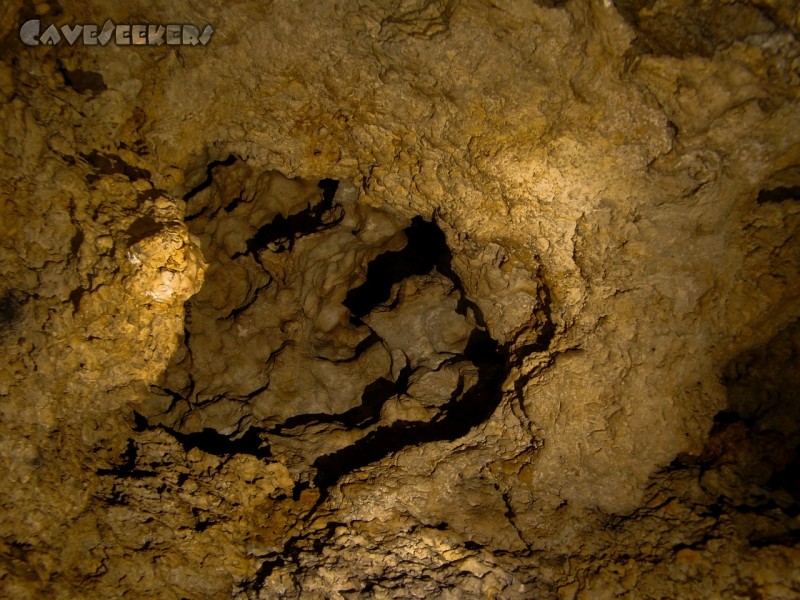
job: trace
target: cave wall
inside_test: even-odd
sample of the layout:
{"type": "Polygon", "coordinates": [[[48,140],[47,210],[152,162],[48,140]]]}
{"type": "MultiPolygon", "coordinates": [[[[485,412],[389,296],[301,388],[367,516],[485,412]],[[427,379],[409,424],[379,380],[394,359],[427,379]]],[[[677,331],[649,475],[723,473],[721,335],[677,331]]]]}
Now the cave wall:
{"type": "Polygon", "coordinates": [[[11,0],[0,7],[0,195],[0,449],[6,481],[0,492],[0,582],[9,597],[302,597],[710,597],[789,597],[800,592],[796,485],[800,187],[800,22],[792,0],[612,2],[420,1],[162,3],[143,0],[127,3],[11,0]],[[213,24],[212,41],[198,47],[24,46],[18,28],[36,16],[46,23],[140,22],[213,24]]]}

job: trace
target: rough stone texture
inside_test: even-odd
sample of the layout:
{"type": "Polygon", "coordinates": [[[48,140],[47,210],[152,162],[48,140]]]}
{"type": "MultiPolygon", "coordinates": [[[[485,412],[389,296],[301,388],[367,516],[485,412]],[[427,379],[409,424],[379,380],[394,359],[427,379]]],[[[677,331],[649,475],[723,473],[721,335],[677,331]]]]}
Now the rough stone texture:
{"type": "Polygon", "coordinates": [[[800,15],[793,0],[687,1],[360,0],[356,2],[68,2],[11,0],[0,6],[0,417],[0,590],[9,598],[353,598],[790,598],[800,596],[800,398],[800,41],[800,15]],[[217,31],[206,48],[24,47],[18,26],[38,14],[47,23],[143,22],[212,24],[217,31]]]}

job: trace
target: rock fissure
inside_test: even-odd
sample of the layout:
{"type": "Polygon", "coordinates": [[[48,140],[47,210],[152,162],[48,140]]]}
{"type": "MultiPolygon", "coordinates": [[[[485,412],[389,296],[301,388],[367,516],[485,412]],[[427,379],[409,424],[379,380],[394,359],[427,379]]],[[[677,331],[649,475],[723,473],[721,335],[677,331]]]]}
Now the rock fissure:
{"type": "MultiPolygon", "coordinates": [[[[342,220],[341,207],[334,205],[333,201],[338,184],[338,180],[324,179],[318,183],[323,192],[319,203],[285,217],[280,213],[269,223],[259,228],[253,237],[247,240],[246,244],[248,253],[257,259],[257,254],[266,248],[275,254],[291,250],[297,237],[311,234],[337,225],[342,220]]],[[[244,254],[240,252],[233,255],[231,259],[235,259],[244,254]]]]}
{"type": "MultiPolygon", "coordinates": [[[[453,255],[437,222],[414,217],[408,227],[383,233],[384,243],[401,246],[381,253],[370,249],[357,237],[369,228],[355,225],[368,218],[348,195],[338,195],[339,181],[324,179],[317,184],[321,197],[285,218],[281,212],[240,242],[246,249],[232,254],[218,253],[221,269],[243,264],[239,272],[257,278],[259,269],[238,261],[248,255],[277,274],[239,294],[244,300],[238,305],[210,308],[202,293],[185,306],[184,352],[164,379],[184,382],[182,387],[162,385],[152,388],[157,395],[165,392],[168,402],[148,417],[185,445],[201,439],[209,447],[234,449],[244,425],[248,433],[294,449],[324,500],[330,486],[351,472],[411,446],[438,441],[455,441],[491,416],[503,398],[501,387],[514,360],[510,342],[499,344],[488,332],[481,308],[467,296],[462,280],[452,267],[453,255]],[[335,296],[341,303],[322,310],[339,312],[337,327],[352,346],[340,351],[325,343],[323,353],[306,354],[326,334],[308,321],[297,321],[297,306],[288,306],[286,315],[275,322],[273,343],[280,346],[267,352],[251,371],[260,384],[248,391],[240,379],[236,390],[217,387],[215,392],[201,393],[197,382],[209,378],[196,367],[215,358],[201,355],[197,336],[209,336],[204,327],[213,324],[226,341],[233,331],[260,327],[251,316],[262,311],[273,298],[305,289],[305,281],[330,268],[326,263],[308,262],[317,249],[307,234],[318,234],[317,245],[324,246],[328,240],[363,257],[363,281],[346,272],[337,275],[335,296]],[[304,411],[302,398],[281,405],[284,417],[272,421],[259,406],[281,394],[286,353],[296,360],[310,361],[312,378],[325,396],[336,392],[323,380],[356,368],[358,373],[383,365],[375,378],[356,387],[339,401],[344,410],[304,411]],[[353,442],[333,445],[327,452],[323,443],[305,441],[320,428],[342,433],[361,431],[353,442]],[[417,390],[427,390],[428,381],[448,381],[450,389],[434,403],[425,405],[417,390]],[[420,321],[422,340],[409,338],[398,318],[407,309],[420,321]],[[217,429],[232,432],[223,436],[196,420],[224,405],[217,429]],[[431,330],[428,325],[439,322],[441,330],[431,330]],[[319,447],[310,454],[302,446],[319,447]]],[[[193,195],[193,204],[203,206],[199,194],[206,194],[212,203],[224,203],[224,211],[201,209],[189,223],[197,236],[207,235],[205,245],[213,258],[215,244],[225,243],[213,231],[233,231],[226,225],[246,211],[263,211],[267,199],[229,202],[219,193],[229,184],[208,180],[193,195]]],[[[553,334],[550,322],[540,325],[544,337],[535,348],[545,351],[553,334]]],[[[298,191],[311,189],[304,183],[278,179],[283,187],[296,185],[298,191]]],[[[213,279],[203,287],[211,294],[225,290],[213,288],[213,279]]],[[[236,341],[232,338],[229,352],[236,352],[236,341]]],[[[207,169],[209,177],[216,164],[207,169]]]]}
{"type": "MultiPolygon", "coordinates": [[[[220,167],[228,167],[237,161],[238,157],[233,154],[229,154],[225,159],[212,161],[206,166],[206,177],[197,185],[184,194],[183,201],[189,201],[212,184],[214,175],[214,170],[220,167]]],[[[198,214],[185,215],[185,221],[190,221],[198,216],[198,214]]]]}

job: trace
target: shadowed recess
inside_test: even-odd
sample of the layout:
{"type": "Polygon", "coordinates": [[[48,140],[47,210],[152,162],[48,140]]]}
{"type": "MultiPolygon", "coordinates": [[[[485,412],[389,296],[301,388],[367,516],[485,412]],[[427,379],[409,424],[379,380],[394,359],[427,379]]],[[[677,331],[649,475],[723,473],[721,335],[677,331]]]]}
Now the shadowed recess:
{"type": "MultiPolygon", "coordinates": [[[[226,159],[222,160],[213,161],[208,164],[206,168],[206,178],[199,184],[186,193],[183,198],[186,202],[202,191],[209,187],[213,181],[213,173],[215,168],[221,166],[231,166],[237,159],[236,155],[230,154],[226,159]]],[[[191,220],[192,216],[187,215],[185,219],[187,221],[191,220]]]]}
{"type": "Polygon", "coordinates": [[[0,332],[8,329],[19,319],[19,311],[21,304],[12,290],[7,292],[0,296],[0,332]]]}
{"type": "MultiPolygon", "coordinates": [[[[322,198],[320,202],[303,210],[285,217],[279,213],[271,222],[259,228],[255,235],[247,241],[247,252],[255,257],[260,250],[273,246],[272,250],[277,253],[292,250],[295,239],[337,225],[343,218],[343,212],[337,215],[332,214],[335,208],[333,201],[338,185],[338,181],[330,179],[323,179],[318,184],[322,191],[322,198]]],[[[237,258],[245,253],[236,253],[231,258],[237,258]]]]}
{"type": "Polygon", "coordinates": [[[782,187],[766,190],[761,190],[758,195],[757,200],[758,204],[782,202],[788,200],[796,200],[800,199],[800,186],[792,186],[788,187],[782,187]]]}
{"type": "Polygon", "coordinates": [[[397,422],[390,426],[379,428],[353,444],[335,453],[319,457],[313,465],[317,472],[314,483],[321,490],[323,499],[329,487],[334,484],[345,474],[379,460],[406,447],[434,441],[452,441],[461,437],[490,417],[502,399],[502,383],[506,379],[510,362],[508,349],[499,346],[485,331],[475,329],[471,336],[464,356],[478,367],[478,381],[461,395],[461,389],[455,391],[450,401],[441,408],[439,417],[429,422],[397,422]]]}

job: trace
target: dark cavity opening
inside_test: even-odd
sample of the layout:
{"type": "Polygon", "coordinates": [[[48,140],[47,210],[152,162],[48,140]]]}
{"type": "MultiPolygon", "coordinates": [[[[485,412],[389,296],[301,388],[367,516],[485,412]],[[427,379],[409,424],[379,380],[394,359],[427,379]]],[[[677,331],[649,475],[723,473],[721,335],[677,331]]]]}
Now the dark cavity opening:
{"type": "Polygon", "coordinates": [[[465,435],[473,428],[490,418],[502,399],[502,384],[506,379],[510,365],[510,353],[506,347],[502,347],[484,331],[475,328],[464,355],[478,368],[478,381],[462,394],[458,393],[440,410],[440,416],[429,422],[398,422],[386,427],[379,428],[353,444],[337,452],[319,457],[312,465],[317,471],[314,482],[321,492],[321,500],[327,496],[327,490],[347,473],[377,461],[408,446],[437,441],[453,441],[465,435]]]}
{"type": "Polygon", "coordinates": [[[248,428],[242,436],[236,439],[222,434],[213,429],[207,428],[200,432],[185,434],[172,430],[168,430],[187,451],[196,448],[213,455],[220,456],[228,456],[236,454],[249,454],[258,458],[267,458],[271,456],[270,447],[261,439],[259,428],[248,428]]]}
{"type": "Polygon", "coordinates": [[[128,244],[131,246],[139,242],[160,232],[164,228],[163,224],[159,223],[149,216],[144,216],[136,219],[129,227],[126,233],[128,237],[128,244]]]}
{"type": "MultiPolygon", "coordinates": [[[[262,429],[250,427],[238,438],[222,434],[211,428],[206,428],[201,431],[187,434],[162,425],[157,425],[176,439],[184,448],[187,452],[195,448],[214,455],[224,457],[236,454],[248,454],[260,459],[271,457],[270,447],[261,437],[262,429]]],[[[142,431],[153,428],[146,417],[134,411],[135,431],[142,431]]]]}
{"type": "Polygon", "coordinates": [[[103,77],[101,73],[90,71],[86,71],[78,69],[72,70],[68,70],[63,65],[58,67],[58,72],[62,75],[65,84],[80,93],[90,92],[94,94],[104,91],[108,89],[103,77]]]}
{"type": "MultiPolygon", "coordinates": [[[[206,168],[206,178],[199,184],[186,193],[183,198],[186,202],[202,191],[209,187],[213,181],[213,172],[216,167],[221,166],[230,166],[236,161],[237,157],[231,153],[226,159],[222,160],[213,161],[208,164],[206,168]]],[[[188,216],[185,220],[191,220],[188,216]]]]}
{"type": "MultiPolygon", "coordinates": [[[[318,185],[322,191],[322,198],[320,202],[303,210],[285,217],[279,214],[269,223],[260,227],[253,237],[247,240],[247,253],[256,258],[259,251],[269,248],[274,252],[278,253],[292,250],[295,240],[299,238],[337,225],[344,218],[344,213],[333,202],[339,184],[338,180],[322,179],[318,185]]],[[[245,253],[237,253],[231,258],[237,258],[245,253]]]]}
{"type": "Polygon", "coordinates": [[[403,231],[408,240],[406,247],[399,251],[392,251],[381,254],[368,264],[366,281],[360,286],[349,291],[343,303],[350,311],[356,321],[368,314],[376,307],[389,299],[392,286],[411,276],[428,274],[441,259],[449,256],[449,252],[443,232],[435,223],[427,221],[418,216],[412,219],[412,224],[403,231]]]}
{"type": "Polygon", "coordinates": [[[793,186],[789,187],[780,187],[768,190],[761,190],[757,197],[757,204],[785,202],[787,200],[796,200],[800,199],[800,186],[793,186]]]}
{"type": "Polygon", "coordinates": [[[13,324],[19,319],[19,311],[21,303],[11,290],[0,296],[0,332],[10,329],[13,324]]]}
{"type": "Polygon", "coordinates": [[[129,437],[126,448],[121,454],[122,463],[117,466],[110,469],[99,469],[95,472],[99,475],[112,476],[123,478],[140,479],[156,475],[155,471],[143,470],[137,468],[138,448],[134,440],[129,437]]]}
{"type": "Polygon", "coordinates": [[[407,364],[400,372],[396,381],[392,381],[382,377],[377,379],[365,387],[361,397],[361,404],[344,412],[335,414],[323,413],[309,413],[288,418],[284,423],[274,428],[271,433],[280,434],[284,431],[312,423],[339,423],[351,429],[358,428],[364,428],[376,422],[379,418],[382,407],[393,396],[407,392],[410,377],[414,370],[407,364]]]}
{"type": "MultiPolygon", "coordinates": [[[[336,452],[318,457],[312,465],[316,470],[314,485],[320,489],[320,503],[326,498],[328,488],[349,472],[377,461],[408,446],[437,441],[450,441],[460,438],[492,415],[503,397],[502,384],[507,377],[513,358],[507,345],[502,346],[490,336],[478,306],[467,298],[462,282],[451,267],[452,255],[443,232],[435,222],[416,217],[405,231],[408,241],[404,250],[385,253],[377,257],[367,266],[367,281],[347,294],[344,304],[353,314],[352,319],[356,321],[389,299],[392,286],[410,276],[427,274],[434,269],[451,280],[459,296],[459,312],[464,315],[468,309],[473,313],[477,326],[472,332],[463,355],[452,358],[452,362],[469,361],[478,369],[477,383],[465,391],[462,383],[432,421],[398,422],[377,429],[351,445],[336,452]]],[[[410,372],[400,376],[395,384],[376,382],[371,394],[362,396],[362,406],[347,412],[349,418],[358,420],[379,413],[382,404],[406,384],[410,372]]]]}
{"type": "MultiPolygon", "coordinates": [[[[150,180],[151,174],[148,170],[130,165],[119,156],[111,153],[102,153],[94,150],[90,153],[80,153],[80,155],[87,163],[91,165],[96,172],[102,175],[108,175],[121,174],[128,178],[131,182],[140,179],[150,180]]],[[[87,175],[87,180],[90,184],[100,178],[96,175],[90,175],[87,175]]]]}

